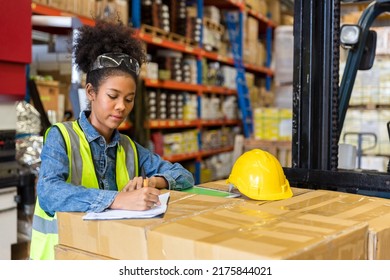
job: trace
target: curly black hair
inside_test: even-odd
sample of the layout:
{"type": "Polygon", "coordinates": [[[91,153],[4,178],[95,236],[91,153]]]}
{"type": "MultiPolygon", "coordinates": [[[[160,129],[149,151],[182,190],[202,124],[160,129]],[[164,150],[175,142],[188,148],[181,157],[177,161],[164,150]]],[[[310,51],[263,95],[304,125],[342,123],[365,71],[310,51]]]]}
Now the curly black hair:
{"type": "Polygon", "coordinates": [[[104,53],[117,52],[127,54],[134,58],[139,62],[140,66],[146,61],[146,57],[145,50],[141,41],[134,37],[135,31],[130,27],[123,24],[120,20],[115,21],[95,20],[95,26],[89,26],[85,25],[78,29],[79,33],[76,38],[73,50],[75,61],[77,68],[87,74],[87,83],[90,82],[94,87],[98,87],[101,80],[112,74],[118,73],[122,69],[101,69],[97,71],[90,71],[91,67],[98,56],[104,53]]]}

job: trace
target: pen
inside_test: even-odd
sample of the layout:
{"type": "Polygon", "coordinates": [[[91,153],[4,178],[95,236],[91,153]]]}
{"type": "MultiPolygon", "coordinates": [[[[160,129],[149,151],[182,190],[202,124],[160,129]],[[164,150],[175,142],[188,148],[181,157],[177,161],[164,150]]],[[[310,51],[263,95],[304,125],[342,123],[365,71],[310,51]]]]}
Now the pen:
{"type": "Polygon", "coordinates": [[[143,179],[142,187],[147,187],[148,185],[148,178],[146,177],[146,173],[144,168],[142,166],[141,171],[141,175],[143,179]]]}

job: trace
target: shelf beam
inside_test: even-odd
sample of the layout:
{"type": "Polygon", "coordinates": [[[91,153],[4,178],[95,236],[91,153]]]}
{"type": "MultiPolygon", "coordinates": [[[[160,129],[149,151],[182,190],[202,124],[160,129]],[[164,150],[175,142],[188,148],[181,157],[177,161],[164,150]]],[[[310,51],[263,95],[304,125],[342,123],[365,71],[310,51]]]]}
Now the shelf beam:
{"type": "Polygon", "coordinates": [[[86,17],[67,12],[51,7],[35,3],[32,3],[31,6],[32,12],[33,14],[49,16],[58,16],[65,17],[78,18],[80,22],[84,25],[88,25],[92,26],[95,25],[95,21],[93,19],[86,17]]]}

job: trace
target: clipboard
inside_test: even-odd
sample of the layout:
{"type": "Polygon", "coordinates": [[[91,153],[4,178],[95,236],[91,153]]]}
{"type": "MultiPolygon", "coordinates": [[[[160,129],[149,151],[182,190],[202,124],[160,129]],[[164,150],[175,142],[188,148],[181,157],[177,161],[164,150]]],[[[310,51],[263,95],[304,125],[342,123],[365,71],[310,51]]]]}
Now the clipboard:
{"type": "Polygon", "coordinates": [[[207,188],[196,186],[192,186],[194,187],[187,189],[181,191],[184,192],[196,194],[213,196],[227,198],[234,198],[242,196],[238,193],[233,193],[225,191],[207,188]]]}

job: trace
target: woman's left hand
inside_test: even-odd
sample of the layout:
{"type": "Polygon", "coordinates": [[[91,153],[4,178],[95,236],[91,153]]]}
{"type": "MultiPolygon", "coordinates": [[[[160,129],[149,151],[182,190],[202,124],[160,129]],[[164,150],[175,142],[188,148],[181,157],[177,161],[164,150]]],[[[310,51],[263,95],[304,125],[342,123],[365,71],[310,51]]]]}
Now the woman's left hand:
{"type": "Polygon", "coordinates": [[[140,189],[143,187],[144,181],[143,177],[139,176],[140,177],[135,177],[127,183],[123,189],[122,190],[123,192],[127,192],[135,190],[140,189]]]}
{"type": "Polygon", "coordinates": [[[142,177],[136,177],[129,181],[123,189],[122,191],[126,192],[135,190],[139,189],[143,187],[151,187],[160,189],[169,187],[168,186],[168,184],[164,177],[156,177],[152,177],[143,179],[142,177]]]}

